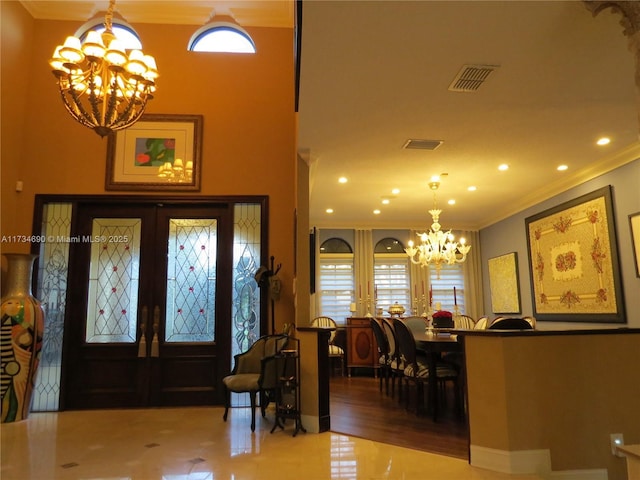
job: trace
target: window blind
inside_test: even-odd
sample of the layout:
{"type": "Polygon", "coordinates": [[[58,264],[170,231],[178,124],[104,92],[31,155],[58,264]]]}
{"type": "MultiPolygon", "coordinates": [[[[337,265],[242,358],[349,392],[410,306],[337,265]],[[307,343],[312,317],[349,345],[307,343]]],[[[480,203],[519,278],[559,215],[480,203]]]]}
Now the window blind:
{"type": "Polygon", "coordinates": [[[377,294],[377,307],[386,312],[389,306],[395,303],[402,305],[408,310],[411,308],[410,289],[410,276],[407,256],[394,254],[376,254],[374,257],[374,280],[375,290],[377,294]]]}
{"type": "Polygon", "coordinates": [[[435,310],[435,305],[440,302],[442,310],[454,311],[454,288],[455,286],[457,303],[460,313],[465,313],[464,296],[464,277],[462,264],[454,264],[452,265],[443,265],[440,274],[440,279],[437,278],[436,268],[430,268],[430,279],[433,298],[432,296],[433,307],[435,310]]]}
{"type": "Polygon", "coordinates": [[[347,319],[351,314],[350,309],[350,305],[354,301],[354,263],[352,254],[320,254],[320,315],[333,318],[337,324],[345,324],[347,319]]]}

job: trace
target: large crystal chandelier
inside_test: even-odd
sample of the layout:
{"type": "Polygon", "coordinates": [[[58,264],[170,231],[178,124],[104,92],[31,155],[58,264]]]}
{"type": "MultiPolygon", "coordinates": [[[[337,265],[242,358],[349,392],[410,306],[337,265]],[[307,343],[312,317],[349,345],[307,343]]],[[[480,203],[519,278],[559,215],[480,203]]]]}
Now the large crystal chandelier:
{"type": "Polygon", "coordinates": [[[450,230],[443,232],[438,218],[443,211],[436,208],[436,192],[440,186],[439,177],[434,177],[429,185],[433,191],[434,201],[434,208],[428,212],[432,215],[433,222],[428,232],[417,234],[421,241],[420,245],[415,246],[413,241],[408,241],[408,247],[404,249],[406,253],[410,258],[412,263],[424,266],[435,265],[438,280],[440,277],[441,266],[444,264],[451,264],[464,262],[471,246],[467,245],[464,238],[460,238],[460,243],[456,242],[454,236],[450,230]]]}
{"type": "Polygon", "coordinates": [[[89,31],[83,43],[76,36],[69,36],[64,43],[56,48],[50,63],[53,73],[57,77],[62,99],[67,110],[79,123],[93,129],[102,137],[114,131],[127,128],[138,120],[143,113],[148,100],[152,99],[156,88],[155,81],[158,75],[155,59],[139,50],[132,50],[127,54],[123,45],[115,36],[112,29],[112,23],[115,0],[110,0],[104,23],[105,30],[101,35],[95,31],[89,31]]]}

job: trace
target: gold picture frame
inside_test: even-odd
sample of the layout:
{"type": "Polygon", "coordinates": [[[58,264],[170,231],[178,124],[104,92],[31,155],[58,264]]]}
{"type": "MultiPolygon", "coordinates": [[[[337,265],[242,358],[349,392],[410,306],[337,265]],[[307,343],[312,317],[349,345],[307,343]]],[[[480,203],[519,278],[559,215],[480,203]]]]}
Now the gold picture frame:
{"type": "Polygon", "coordinates": [[[640,212],[636,212],[636,213],[629,215],[629,224],[631,233],[632,247],[635,262],[636,276],[640,279],[640,212]]]}
{"type": "Polygon", "coordinates": [[[516,251],[507,254],[488,259],[488,264],[491,298],[492,310],[494,314],[517,314],[521,313],[517,255],[516,251]]]}
{"type": "Polygon", "coordinates": [[[199,191],[202,165],[202,127],[203,119],[202,115],[144,114],[141,119],[129,128],[117,131],[108,137],[105,190],[126,190],[199,191]]]}
{"type": "Polygon", "coordinates": [[[625,323],[625,313],[613,211],[611,186],[607,186],[527,218],[526,227],[534,315],[538,320],[561,321],[625,323]]]}

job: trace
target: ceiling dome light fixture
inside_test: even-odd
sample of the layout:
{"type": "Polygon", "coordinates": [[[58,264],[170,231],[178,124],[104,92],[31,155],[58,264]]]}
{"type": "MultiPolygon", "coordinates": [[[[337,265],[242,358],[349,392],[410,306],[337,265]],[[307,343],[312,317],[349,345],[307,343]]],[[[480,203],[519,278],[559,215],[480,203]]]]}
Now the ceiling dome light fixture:
{"type": "Polygon", "coordinates": [[[95,31],[89,31],[83,42],[75,36],[68,36],[63,45],[56,46],[53,57],[49,62],[56,77],[64,105],[73,118],[86,127],[91,128],[103,137],[115,131],[127,128],[136,122],[144,112],[148,100],[152,99],[156,89],[155,82],[158,75],[155,59],[137,49],[132,50],[127,54],[123,45],[114,35],[112,25],[115,0],[110,0],[104,23],[105,31],[101,34],[95,31]]]}
{"type": "Polygon", "coordinates": [[[440,273],[442,264],[452,264],[464,262],[471,246],[467,245],[464,238],[460,238],[460,243],[456,242],[454,236],[450,230],[443,232],[438,218],[443,211],[436,208],[436,193],[441,183],[433,178],[429,186],[433,191],[434,203],[434,208],[428,211],[432,217],[433,222],[428,232],[417,234],[422,244],[415,246],[413,241],[408,241],[408,247],[404,249],[406,253],[410,258],[412,263],[426,267],[426,266],[435,265],[438,280],[440,277],[440,273]]]}

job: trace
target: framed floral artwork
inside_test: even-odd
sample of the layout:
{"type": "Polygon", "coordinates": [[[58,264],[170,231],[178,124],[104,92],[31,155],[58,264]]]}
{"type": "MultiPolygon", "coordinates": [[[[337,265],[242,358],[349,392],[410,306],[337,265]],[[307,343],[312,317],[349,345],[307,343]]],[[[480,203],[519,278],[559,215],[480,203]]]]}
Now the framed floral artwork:
{"type": "Polygon", "coordinates": [[[202,115],[145,114],[140,120],[130,127],[116,132],[108,137],[106,179],[105,190],[155,190],[200,191],[200,183],[202,140],[202,115]]]}
{"type": "Polygon", "coordinates": [[[539,320],[589,322],[625,322],[625,315],[612,202],[612,191],[610,185],[525,219],[527,236],[534,316],[539,320]]]}
{"type": "Polygon", "coordinates": [[[520,295],[518,273],[517,252],[512,252],[488,260],[488,265],[492,308],[493,314],[521,314],[520,295]]]}

